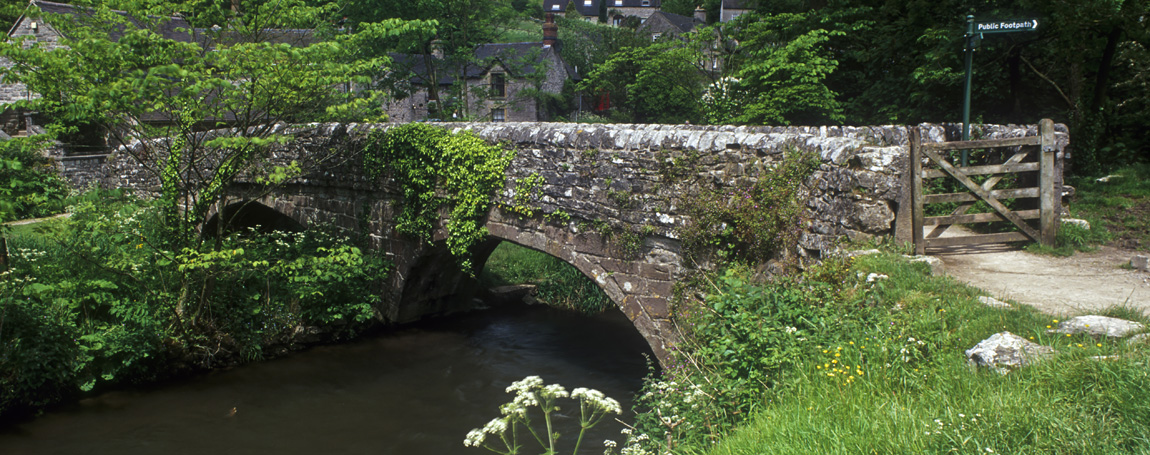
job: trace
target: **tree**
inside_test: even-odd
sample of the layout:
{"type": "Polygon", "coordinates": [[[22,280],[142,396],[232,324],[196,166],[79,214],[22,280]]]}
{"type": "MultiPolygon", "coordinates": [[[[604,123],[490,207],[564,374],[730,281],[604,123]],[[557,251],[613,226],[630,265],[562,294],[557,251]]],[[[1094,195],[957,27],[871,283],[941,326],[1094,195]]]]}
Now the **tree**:
{"type": "MultiPolygon", "coordinates": [[[[739,44],[740,61],[724,71],[734,77],[722,86],[727,109],[712,109],[707,119],[714,123],[761,124],[814,124],[837,123],[843,120],[842,110],[835,93],[824,82],[839,65],[825,46],[830,37],[843,33],[818,29],[792,34],[786,33],[805,20],[802,14],[783,13],[771,15],[747,14],[737,20],[735,38],[739,44]]],[[[710,98],[715,101],[721,97],[714,95],[710,98]]]]}
{"type": "Polygon", "coordinates": [[[614,54],[605,62],[594,69],[580,85],[580,89],[588,93],[607,93],[625,121],[636,123],[681,123],[685,121],[698,121],[700,117],[699,100],[702,94],[703,75],[695,65],[696,53],[677,42],[660,42],[647,47],[628,48],[614,54]]]}
{"type": "MultiPolygon", "coordinates": [[[[363,43],[408,33],[418,33],[432,24],[394,20],[362,25],[357,33],[332,33],[324,28],[333,5],[309,6],[298,0],[284,0],[273,3],[247,2],[227,27],[195,33],[172,25],[177,5],[124,2],[124,13],[105,3],[79,9],[76,15],[44,16],[62,32],[62,48],[52,49],[19,38],[0,45],[0,56],[13,63],[3,74],[6,81],[23,83],[40,97],[17,103],[12,107],[38,111],[50,119],[50,129],[57,133],[75,131],[78,125],[91,125],[120,144],[133,144],[120,150],[139,162],[157,184],[165,234],[154,242],[166,251],[198,250],[209,237],[200,235],[210,213],[222,213],[231,200],[226,190],[241,174],[272,185],[307,170],[299,167],[271,169],[263,161],[272,145],[290,140],[282,123],[328,120],[362,120],[378,107],[371,91],[348,90],[349,85],[370,83],[369,75],[385,62],[379,58],[362,58],[363,43]]],[[[192,289],[210,289],[208,280],[193,285],[185,275],[177,314],[182,314],[192,289]]],[[[331,155],[309,157],[317,165],[340,157],[331,155]]],[[[219,230],[229,224],[221,219],[219,230]]]]}

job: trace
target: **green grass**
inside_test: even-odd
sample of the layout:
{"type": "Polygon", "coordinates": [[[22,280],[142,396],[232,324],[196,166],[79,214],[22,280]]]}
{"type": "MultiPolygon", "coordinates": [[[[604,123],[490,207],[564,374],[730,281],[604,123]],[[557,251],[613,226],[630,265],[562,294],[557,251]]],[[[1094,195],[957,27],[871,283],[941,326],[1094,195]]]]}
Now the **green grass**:
{"type": "Polygon", "coordinates": [[[508,24],[501,31],[500,35],[494,42],[501,43],[534,42],[542,42],[542,24],[538,21],[522,18],[508,24]]]}
{"type": "Polygon", "coordinates": [[[1136,164],[1119,169],[1108,176],[1108,181],[1099,182],[1097,177],[1079,178],[1068,182],[1076,188],[1076,197],[1068,204],[1068,208],[1075,217],[1088,219],[1095,230],[1104,229],[1110,233],[1109,243],[1117,247],[1145,251],[1150,251],[1150,164],[1136,164]]]}
{"type": "MultiPolygon", "coordinates": [[[[816,346],[806,346],[797,367],[762,397],[748,420],[707,447],[678,447],[681,453],[734,454],[789,453],[803,454],[910,453],[1112,454],[1150,452],[1150,358],[1144,344],[1132,346],[1121,340],[1047,334],[1047,330],[1067,315],[1044,315],[1028,307],[1001,309],[984,306],[975,299],[983,292],[946,277],[931,277],[923,264],[909,264],[893,253],[855,258],[845,282],[833,334],[820,334],[816,346]],[[1048,360],[1003,375],[968,365],[964,352],[992,334],[1006,330],[1057,350],[1048,360]],[[872,272],[890,276],[869,285],[863,277],[872,272]]],[[[1118,307],[1105,313],[1146,322],[1146,316],[1135,310],[1118,307]]]]}
{"type": "Polygon", "coordinates": [[[22,238],[43,240],[53,238],[59,236],[65,225],[65,220],[62,218],[46,218],[33,223],[22,224],[6,226],[8,239],[22,238]]]}
{"type": "Polygon", "coordinates": [[[591,314],[602,312],[613,304],[603,291],[589,278],[572,266],[553,256],[504,241],[495,250],[489,258],[479,278],[484,285],[490,287],[517,284],[537,284],[537,298],[550,306],[571,309],[591,314]]]}

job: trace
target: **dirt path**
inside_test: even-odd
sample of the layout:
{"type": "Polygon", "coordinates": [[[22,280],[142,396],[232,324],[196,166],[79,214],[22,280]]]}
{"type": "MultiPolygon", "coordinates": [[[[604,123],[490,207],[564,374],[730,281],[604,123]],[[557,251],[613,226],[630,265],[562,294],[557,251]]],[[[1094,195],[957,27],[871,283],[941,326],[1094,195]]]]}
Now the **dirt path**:
{"type": "Polygon", "coordinates": [[[1065,258],[1035,255],[1007,245],[986,245],[931,251],[931,255],[943,260],[947,274],[982,289],[999,299],[1009,299],[1032,306],[1049,314],[1062,315],[1095,312],[1111,306],[1129,306],[1150,314],[1150,274],[1123,267],[1136,252],[1106,247],[1091,253],[1081,253],[1065,258]]]}

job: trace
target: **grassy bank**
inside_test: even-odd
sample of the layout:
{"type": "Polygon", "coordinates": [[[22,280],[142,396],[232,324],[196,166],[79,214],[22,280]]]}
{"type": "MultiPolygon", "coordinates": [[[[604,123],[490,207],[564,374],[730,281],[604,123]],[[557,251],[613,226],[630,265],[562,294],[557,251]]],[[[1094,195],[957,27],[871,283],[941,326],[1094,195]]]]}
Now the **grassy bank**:
{"type": "Polygon", "coordinates": [[[574,267],[553,256],[504,241],[497,247],[488,260],[479,278],[485,286],[490,287],[519,284],[533,284],[537,286],[537,299],[551,306],[579,311],[590,314],[595,314],[613,306],[612,302],[598,286],[574,267]]]}
{"type": "MultiPolygon", "coordinates": [[[[981,292],[947,277],[932,277],[924,265],[907,263],[900,255],[886,254],[859,257],[849,262],[830,261],[796,279],[754,285],[748,273],[736,269],[714,283],[707,301],[685,305],[684,319],[694,335],[683,347],[678,364],[669,369],[663,380],[649,386],[629,444],[630,453],[698,453],[719,454],[808,453],[1145,453],[1150,447],[1150,371],[1146,347],[1119,340],[1047,334],[1062,316],[1043,315],[1027,307],[1001,309],[985,306],[976,299],[981,292]],[[1058,350],[1053,358],[1005,375],[968,366],[964,352],[992,334],[1006,330],[1058,350]]],[[[1140,317],[1129,311],[1115,308],[1113,315],[1140,317]]]]}
{"type": "Polygon", "coordinates": [[[1090,221],[1092,226],[1102,228],[1109,232],[1111,244],[1117,247],[1150,252],[1150,164],[1144,163],[1124,167],[1106,176],[1077,178],[1070,182],[1077,190],[1074,198],[1070,201],[1068,208],[1072,215],[1090,221]]]}

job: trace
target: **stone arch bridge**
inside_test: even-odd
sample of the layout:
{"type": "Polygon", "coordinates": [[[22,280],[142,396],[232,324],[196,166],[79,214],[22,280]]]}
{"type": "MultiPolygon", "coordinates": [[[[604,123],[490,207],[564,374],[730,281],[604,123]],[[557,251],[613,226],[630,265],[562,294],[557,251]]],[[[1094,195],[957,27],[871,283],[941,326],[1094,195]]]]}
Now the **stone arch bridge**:
{"type": "MultiPolygon", "coordinates": [[[[832,251],[840,240],[873,235],[910,239],[910,205],[906,177],[908,126],[843,127],[749,127],[669,125],[604,125],[545,123],[455,123],[437,125],[450,130],[469,130],[488,141],[504,143],[516,151],[502,192],[498,193],[485,225],[491,236],[474,255],[479,266],[501,240],[548,253],[570,264],[595,281],[634,324],[661,360],[677,339],[670,301],[675,284],[694,264],[685,264],[677,230],[687,222],[682,206],[683,196],[700,187],[734,187],[767,172],[786,155],[799,151],[816,152],[823,163],[803,185],[804,222],[799,244],[787,246],[793,254],[815,258],[832,251]],[[535,174],[544,179],[533,203],[544,216],[523,217],[504,208],[513,205],[517,181],[535,174]],[[611,233],[629,232],[632,245],[626,245],[611,233]]],[[[300,161],[311,172],[259,197],[258,184],[241,178],[230,194],[255,201],[304,226],[329,223],[370,235],[373,247],[381,250],[397,265],[379,308],[387,322],[400,323],[459,309],[451,297],[474,283],[456,268],[442,241],[428,243],[396,234],[393,217],[397,209],[398,191],[389,181],[373,181],[364,174],[360,157],[367,134],[388,124],[313,124],[285,128],[297,139],[272,151],[272,162],[300,161]],[[315,156],[342,157],[313,164],[315,156]]],[[[153,191],[157,181],[126,153],[60,161],[66,175],[79,185],[97,180],[105,187],[153,191]]],[[[1036,126],[983,126],[982,138],[997,138],[1036,135],[1036,126]]],[[[929,141],[956,140],[957,125],[920,125],[929,141]]],[[[1068,143],[1065,126],[1058,126],[1059,158],[1068,143]]]]}

